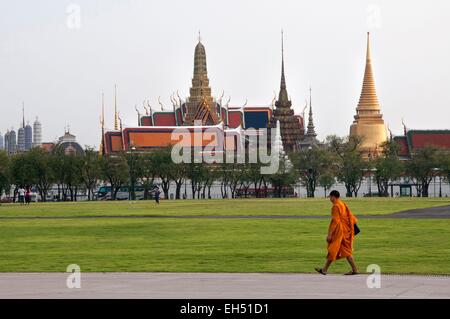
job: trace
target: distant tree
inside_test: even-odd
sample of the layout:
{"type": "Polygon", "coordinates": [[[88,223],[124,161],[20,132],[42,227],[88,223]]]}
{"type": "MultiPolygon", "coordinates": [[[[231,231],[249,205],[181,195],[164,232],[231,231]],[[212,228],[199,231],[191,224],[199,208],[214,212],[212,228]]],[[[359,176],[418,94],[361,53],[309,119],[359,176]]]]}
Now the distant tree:
{"type": "Polygon", "coordinates": [[[82,177],[80,173],[83,159],[81,155],[74,153],[66,154],[65,149],[57,145],[50,157],[50,165],[58,186],[58,199],[65,201],[76,201],[79,187],[83,184],[82,177]]]}
{"type": "Polygon", "coordinates": [[[53,151],[51,155],[50,162],[51,167],[56,184],[57,184],[58,196],[57,195],[58,200],[66,201],[67,197],[67,192],[68,192],[67,188],[65,184],[66,176],[65,165],[66,167],[64,148],[56,147],[53,151]]]}
{"type": "Polygon", "coordinates": [[[82,179],[80,173],[81,168],[83,164],[83,160],[82,156],[75,154],[69,154],[64,156],[64,166],[66,172],[64,181],[70,196],[70,201],[77,201],[78,190],[82,184],[82,179]]]}
{"type": "Polygon", "coordinates": [[[37,188],[41,197],[41,200],[45,203],[48,192],[55,181],[54,173],[52,167],[52,159],[51,154],[44,150],[40,148],[34,148],[25,154],[31,165],[27,167],[30,169],[31,175],[33,178],[33,183],[37,188]]]}
{"type": "Polygon", "coordinates": [[[186,177],[191,181],[191,185],[192,197],[194,200],[195,198],[200,199],[201,195],[201,191],[203,187],[204,181],[206,177],[207,171],[204,163],[195,163],[193,160],[192,163],[187,164],[186,177]]]}
{"type": "Polygon", "coordinates": [[[138,155],[137,164],[139,168],[138,175],[144,189],[144,200],[150,199],[150,192],[154,185],[155,179],[158,173],[158,167],[156,164],[155,156],[153,152],[146,152],[138,155]]]}
{"type": "Polygon", "coordinates": [[[258,197],[262,197],[261,194],[262,189],[265,184],[267,176],[261,173],[261,169],[262,165],[259,161],[258,163],[253,163],[247,164],[248,166],[246,177],[253,187],[255,191],[255,197],[260,198],[258,197]]]}
{"type": "Polygon", "coordinates": [[[11,158],[10,169],[10,182],[14,185],[13,196],[13,201],[15,202],[17,195],[18,189],[21,187],[30,187],[35,185],[35,173],[33,161],[33,157],[34,153],[33,154],[29,153],[20,153],[15,155],[11,158]]]}
{"type": "Polygon", "coordinates": [[[230,190],[231,196],[232,199],[236,198],[236,194],[237,190],[241,183],[242,179],[241,173],[245,168],[245,164],[231,163],[230,164],[226,164],[227,170],[226,172],[228,181],[228,185],[230,190]]]}
{"type": "Polygon", "coordinates": [[[131,200],[136,200],[136,186],[140,176],[142,175],[142,171],[143,169],[141,165],[142,163],[143,162],[139,160],[139,153],[137,153],[135,148],[134,150],[133,146],[129,151],[123,154],[127,162],[129,171],[129,195],[131,200]]]}
{"type": "MultiPolygon", "coordinates": [[[[251,164],[247,163],[239,165],[240,169],[239,168],[240,174],[237,175],[239,183],[239,189],[242,197],[243,194],[244,198],[248,198],[248,193],[253,181],[257,179],[257,173],[254,172],[256,164],[251,164]]],[[[255,188],[256,190],[256,185],[255,188]]]]}
{"type": "Polygon", "coordinates": [[[346,197],[357,197],[364,175],[364,170],[367,169],[367,162],[364,161],[359,150],[362,140],[359,138],[354,136],[346,138],[342,138],[335,136],[329,136],[327,139],[327,143],[331,151],[335,154],[336,158],[335,165],[336,163],[336,172],[337,180],[345,185],[346,189],[346,197]]]}
{"type": "Polygon", "coordinates": [[[185,182],[186,184],[187,165],[184,163],[180,163],[178,164],[174,164],[174,169],[173,176],[176,188],[176,190],[175,199],[181,199],[181,192],[182,186],[185,182]]]}
{"type": "Polygon", "coordinates": [[[429,197],[429,186],[436,173],[436,170],[441,164],[439,160],[439,156],[440,152],[439,149],[433,146],[427,146],[413,152],[412,158],[406,165],[406,172],[408,176],[412,179],[416,187],[416,190],[419,197],[429,197]]]}
{"type": "Polygon", "coordinates": [[[32,177],[29,170],[24,169],[27,165],[27,160],[23,154],[17,154],[11,157],[10,170],[10,178],[11,182],[14,186],[13,191],[13,197],[11,201],[16,202],[17,192],[20,186],[24,185],[31,182],[33,178],[32,177]]]}
{"type": "Polygon", "coordinates": [[[328,195],[328,191],[333,187],[336,182],[336,180],[335,173],[331,170],[327,170],[321,174],[318,180],[318,186],[322,187],[324,190],[324,196],[327,197],[328,195]]]}
{"type": "Polygon", "coordinates": [[[154,164],[156,167],[158,176],[161,180],[161,186],[163,190],[164,196],[167,199],[169,199],[169,191],[171,183],[175,180],[175,171],[177,167],[175,163],[172,161],[171,152],[171,147],[166,147],[157,150],[153,152],[154,158],[154,164]]]}
{"type": "Polygon", "coordinates": [[[10,184],[11,179],[10,178],[10,159],[6,153],[5,151],[0,151],[0,199],[3,193],[3,192],[8,193],[11,187],[10,184]]]}
{"type": "Polygon", "coordinates": [[[202,198],[205,199],[210,199],[212,198],[211,193],[211,189],[213,184],[219,177],[219,173],[217,168],[216,165],[212,164],[204,164],[204,172],[202,190],[202,198]]]}
{"type": "Polygon", "coordinates": [[[298,173],[301,184],[306,187],[307,193],[307,197],[314,198],[317,185],[321,176],[326,173],[333,164],[334,156],[327,148],[316,146],[314,146],[309,149],[302,150],[292,156],[294,166],[298,173]]]}
{"type": "Polygon", "coordinates": [[[119,154],[117,155],[107,155],[103,156],[101,163],[101,172],[103,180],[109,182],[111,189],[111,199],[116,200],[118,192],[122,186],[126,185],[129,181],[129,169],[126,158],[125,154],[119,154]]]}
{"type": "Polygon", "coordinates": [[[290,187],[296,183],[298,177],[294,170],[290,166],[289,168],[289,163],[287,158],[280,158],[279,167],[276,173],[268,175],[268,179],[274,189],[274,193],[275,197],[281,198],[282,197],[286,197],[286,189],[290,187]]]}
{"type": "Polygon", "coordinates": [[[81,180],[88,192],[88,201],[92,200],[94,196],[94,190],[98,184],[101,172],[101,166],[100,164],[101,160],[98,152],[91,147],[87,146],[85,150],[85,155],[82,159],[81,164],[79,167],[79,173],[81,180]]]}
{"type": "Polygon", "coordinates": [[[389,196],[389,185],[400,178],[404,168],[398,156],[399,148],[398,144],[394,141],[388,141],[382,145],[383,152],[381,156],[375,159],[374,163],[375,173],[375,178],[378,188],[378,192],[380,196],[389,196]]]}
{"type": "Polygon", "coordinates": [[[233,167],[234,164],[222,163],[218,166],[218,179],[220,180],[221,186],[221,195],[223,199],[228,198],[228,190],[230,187],[231,180],[232,178],[230,172],[232,171],[233,167]]]}

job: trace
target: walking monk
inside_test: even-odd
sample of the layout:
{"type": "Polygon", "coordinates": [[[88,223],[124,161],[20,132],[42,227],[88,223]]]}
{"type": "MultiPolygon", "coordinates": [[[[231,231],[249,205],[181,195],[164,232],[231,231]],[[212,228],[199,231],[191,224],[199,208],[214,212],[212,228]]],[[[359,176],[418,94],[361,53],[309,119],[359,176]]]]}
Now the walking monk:
{"type": "Polygon", "coordinates": [[[354,227],[357,222],[356,218],[350,211],[347,205],[340,199],[340,195],[338,191],[334,190],[329,195],[330,200],[333,204],[332,209],[332,216],[328,231],[328,235],[326,240],[328,244],[328,251],[327,260],[323,268],[315,268],[315,270],[321,274],[326,275],[331,264],[338,259],[346,258],[353,270],[345,275],[358,275],[358,270],[352,255],[353,251],[353,242],[355,235],[355,231],[354,227]]]}

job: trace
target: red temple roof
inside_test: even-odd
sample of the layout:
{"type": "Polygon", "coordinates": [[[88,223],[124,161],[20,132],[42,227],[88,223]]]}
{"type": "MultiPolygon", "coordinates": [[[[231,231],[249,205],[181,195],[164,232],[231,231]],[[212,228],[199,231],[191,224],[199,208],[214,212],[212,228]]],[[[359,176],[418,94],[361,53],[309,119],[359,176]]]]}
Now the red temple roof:
{"type": "Polygon", "coordinates": [[[406,136],[398,136],[393,139],[395,140],[400,147],[399,156],[404,157],[411,157],[411,153],[412,153],[416,150],[423,148],[427,146],[434,146],[436,147],[450,150],[450,130],[411,130],[407,132],[406,136]]]}

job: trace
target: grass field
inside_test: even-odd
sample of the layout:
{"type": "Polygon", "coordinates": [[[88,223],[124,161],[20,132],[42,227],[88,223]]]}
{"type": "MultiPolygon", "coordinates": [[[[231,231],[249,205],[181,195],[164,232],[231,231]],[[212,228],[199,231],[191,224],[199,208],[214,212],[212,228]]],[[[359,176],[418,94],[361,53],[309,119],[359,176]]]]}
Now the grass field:
{"type": "MultiPolygon", "coordinates": [[[[325,199],[242,199],[240,200],[211,200],[163,201],[161,205],[157,205],[152,201],[137,201],[133,202],[125,201],[61,203],[55,203],[33,204],[29,207],[11,204],[0,206],[0,217],[50,217],[54,216],[65,217],[94,216],[160,216],[183,215],[195,216],[216,215],[220,216],[227,215],[239,216],[250,215],[259,215],[263,216],[272,215],[303,216],[307,215],[328,216],[330,212],[330,201],[325,199]]],[[[399,198],[395,199],[385,198],[359,198],[357,199],[346,199],[352,210],[357,215],[383,215],[411,209],[450,205],[450,198],[399,198]]]]}
{"type": "MultiPolygon", "coordinates": [[[[106,218],[76,219],[65,219],[25,220],[0,219],[0,272],[64,272],[68,265],[74,263],[80,265],[82,271],[94,272],[133,272],[138,271],[179,272],[312,272],[314,266],[322,266],[326,253],[325,239],[328,219],[263,219],[141,219],[110,219],[106,218]]],[[[450,220],[380,219],[361,219],[359,225],[362,230],[355,243],[355,255],[362,271],[370,264],[379,264],[383,273],[440,274],[450,274],[450,220]]],[[[162,215],[301,215],[327,215],[331,205],[325,200],[228,200],[224,201],[207,201],[163,202],[158,208],[152,203],[110,203],[42,204],[25,207],[6,205],[0,207],[0,217],[29,216],[162,215]]],[[[350,207],[359,214],[383,214],[414,208],[449,205],[449,201],[434,199],[423,200],[415,199],[362,199],[349,201],[350,207]]],[[[348,269],[344,261],[339,261],[330,271],[339,273],[348,269]]]]}

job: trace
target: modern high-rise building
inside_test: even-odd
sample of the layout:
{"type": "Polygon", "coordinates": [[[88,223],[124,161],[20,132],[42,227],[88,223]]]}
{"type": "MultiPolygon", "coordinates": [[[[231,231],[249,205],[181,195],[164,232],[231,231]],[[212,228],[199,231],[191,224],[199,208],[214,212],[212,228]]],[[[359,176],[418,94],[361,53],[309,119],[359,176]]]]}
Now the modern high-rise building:
{"type": "Polygon", "coordinates": [[[18,130],[17,137],[17,151],[21,152],[25,151],[25,131],[24,127],[20,127],[18,130]]]}
{"type": "Polygon", "coordinates": [[[17,151],[17,137],[16,133],[13,128],[10,132],[9,130],[8,139],[8,148],[7,150],[8,154],[15,154],[17,151]]]}
{"type": "Polygon", "coordinates": [[[33,134],[34,132],[33,139],[33,147],[36,147],[41,146],[42,142],[42,125],[39,121],[37,117],[33,125],[33,134]]]}
{"type": "Polygon", "coordinates": [[[33,131],[31,126],[28,122],[27,125],[25,127],[25,150],[27,151],[32,149],[32,144],[33,140],[32,139],[33,131]]]}
{"type": "Polygon", "coordinates": [[[9,130],[7,130],[4,136],[4,149],[8,154],[9,144],[9,130]]]}
{"type": "Polygon", "coordinates": [[[4,142],[2,134],[0,132],[0,151],[4,149],[4,142]]]}
{"type": "Polygon", "coordinates": [[[23,104],[22,113],[22,117],[23,115],[22,122],[19,126],[18,132],[17,147],[17,151],[21,152],[25,151],[25,121],[24,106],[23,104]]]}

